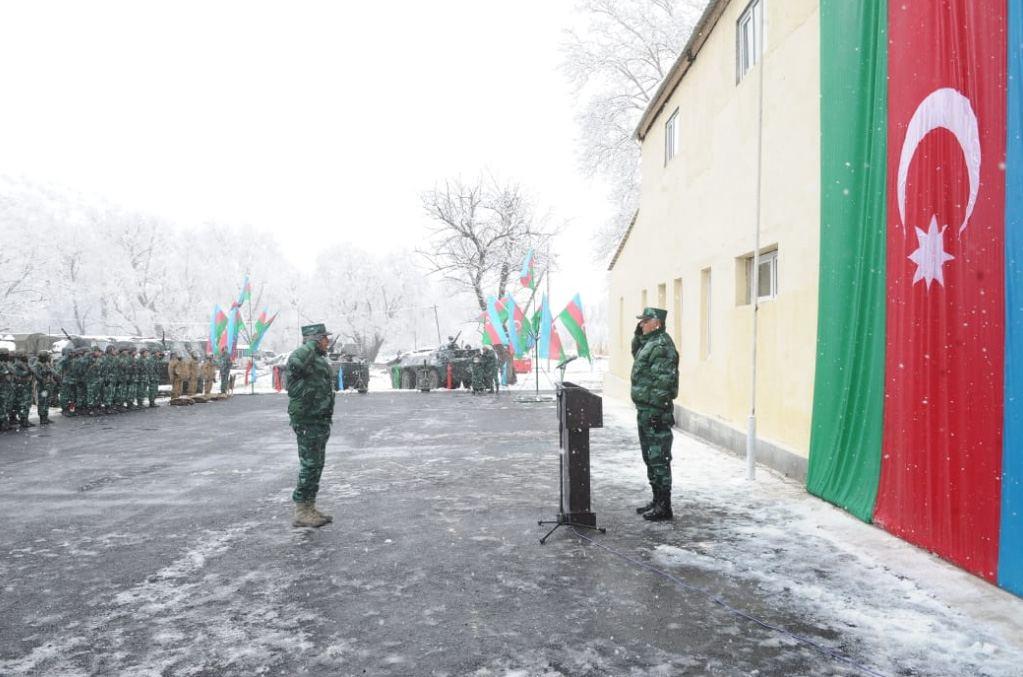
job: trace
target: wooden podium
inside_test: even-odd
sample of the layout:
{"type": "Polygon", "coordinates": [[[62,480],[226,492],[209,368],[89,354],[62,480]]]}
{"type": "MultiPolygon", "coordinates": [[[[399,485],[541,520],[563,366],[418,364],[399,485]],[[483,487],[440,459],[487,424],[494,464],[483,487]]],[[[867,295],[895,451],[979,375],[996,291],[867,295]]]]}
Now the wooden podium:
{"type": "Polygon", "coordinates": [[[602,427],[602,398],[585,388],[569,382],[562,382],[557,385],[557,407],[559,428],[560,464],[559,468],[560,490],[559,512],[556,520],[538,521],[539,525],[552,524],[556,525],[539,541],[542,545],[559,526],[568,525],[594,529],[604,533],[605,529],[596,527],[596,515],[591,510],[589,442],[589,429],[602,427]]]}

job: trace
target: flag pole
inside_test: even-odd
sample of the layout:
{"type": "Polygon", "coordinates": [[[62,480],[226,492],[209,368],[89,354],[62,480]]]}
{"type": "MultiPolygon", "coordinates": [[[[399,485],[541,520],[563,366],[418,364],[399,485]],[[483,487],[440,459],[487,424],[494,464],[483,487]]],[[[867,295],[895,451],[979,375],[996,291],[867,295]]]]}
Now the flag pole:
{"type": "MultiPolygon", "coordinates": [[[[250,382],[250,394],[254,395],[255,379],[253,340],[252,319],[252,296],[251,291],[248,291],[248,338],[250,358],[249,380],[250,382]]],[[[248,275],[246,275],[246,281],[248,285],[248,275]]]]}

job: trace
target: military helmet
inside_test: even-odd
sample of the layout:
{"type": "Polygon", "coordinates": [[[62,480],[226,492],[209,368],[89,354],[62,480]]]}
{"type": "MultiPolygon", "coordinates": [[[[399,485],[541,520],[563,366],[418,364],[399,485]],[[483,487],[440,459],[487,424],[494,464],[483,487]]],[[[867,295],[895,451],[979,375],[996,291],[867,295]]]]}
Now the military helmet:
{"type": "Polygon", "coordinates": [[[48,362],[50,358],[50,354],[49,351],[43,350],[37,353],[37,359],[42,362],[48,362]]]}
{"type": "Polygon", "coordinates": [[[110,354],[114,354],[115,350],[113,345],[111,344],[110,344],[106,346],[105,353],[110,354]]]}
{"type": "Polygon", "coordinates": [[[63,356],[67,356],[73,353],[73,348],[71,344],[70,343],[65,345],[64,346],[61,351],[61,352],[63,356]]]}
{"type": "Polygon", "coordinates": [[[26,351],[22,350],[17,350],[14,354],[15,359],[22,360],[27,360],[27,355],[26,351]]]}

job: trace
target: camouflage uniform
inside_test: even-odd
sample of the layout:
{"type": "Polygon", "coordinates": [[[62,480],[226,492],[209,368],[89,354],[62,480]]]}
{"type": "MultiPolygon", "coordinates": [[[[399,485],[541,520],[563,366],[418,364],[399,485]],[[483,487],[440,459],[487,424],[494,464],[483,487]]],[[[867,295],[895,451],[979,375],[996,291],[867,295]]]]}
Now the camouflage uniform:
{"type": "Polygon", "coordinates": [[[13,407],[11,411],[13,424],[15,416],[21,427],[33,427],[28,419],[32,401],[32,389],[34,378],[32,370],[28,363],[27,354],[23,351],[16,351],[14,363],[9,363],[14,375],[14,396],[13,407]]]}
{"type": "Polygon", "coordinates": [[[41,351],[37,357],[37,362],[33,369],[33,375],[35,379],[37,396],[36,401],[37,410],[41,424],[49,424],[49,408],[53,395],[59,383],[59,376],[50,364],[50,356],[48,351],[41,351]]]}
{"type": "Polygon", "coordinates": [[[59,404],[63,414],[65,416],[70,414],[71,405],[74,399],[74,391],[76,387],[76,383],[72,380],[71,369],[75,356],[74,350],[69,342],[62,350],[62,355],[55,365],[56,370],[61,379],[59,391],[59,404]]]}
{"type": "Polygon", "coordinates": [[[673,414],[673,402],[678,392],[678,354],[671,338],[664,330],[663,323],[666,317],[666,310],[647,307],[639,318],[645,321],[652,319],[659,319],[662,326],[644,335],[637,325],[637,333],[632,342],[633,366],[631,374],[631,398],[637,409],[637,422],[643,458],[654,497],[652,503],[644,507],[643,516],[649,520],[671,519],[671,458],[673,414]]]}
{"type": "Polygon", "coordinates": [[[176,352],[172,353],[168,365],[168,376],[171,383],[171,395],[172,399],[176,398],[180,396],[182,386],[180,373],[181,365],[181,361],[176,352]]]}
{"type": "Polygon", "coordinates": [[[0,431],[5,431],[11,428],[9,417],[10,413],[13,409],[15,384],[14,386],[14,375],[11,364],[9,350],[6,348],[0,348],[0,431]]]}
{"type": "Polygon", "coordinates": [[[86,394],[81,404],[88,415],[95,415],[101,413],[101,409],[105,380],[103,374],[102,354],[98,346],[93,346],[88,356],[85,357],[84,378],[86,394]]]}
{"type": "Polygon", "coordinates": [[[114,402],[117,387],[116,380],[116,356],[114,346],[108,345],[105,350],[104,354],[98,359],[99,365],[98,369],[102,383],[102,390],[100,400],[98,404],[103,406],[102,413],[112,413],[112,409],[114,402]]]}
{"type": "Polygon", "coordinates": [[[325,448],[330,435],[335,398],[331,369],[317,343],[318,338],[328,335],[322,323],[302,327],[302,335],[305,343],[290,354],[287,364],[287,385],[289,400],[288,410],[290,423],[297,437],[300,465],[297,485],[291,497],[296,505],[294,526],[322,526],[333,519],[316,510],[315,503],[325,459],[325,448]]]}
{"type": "Polygon", "coordinates": [[[91,360],[89,348],[82,347],[77,350],[78,356],[73,360],[71,368],[73,381],[76,385],[73,402],[75,407],[75,415],[87,413],[88,405],[87,376],[91,360]]]}
{"type": "Polygon", "coordinates": [[[219,367],[220,381],[220,393],[227,393],[228,385],[232,363],[230,355],[228,353],[224,352],[221,356],[219,367]]]}
{"type": "Polygon", "coordinates": [[[481,357],[481,362],[483,369],[483,381],[487,391],[492,392],[499,389],[497,362],[497,357],[493,350],[484,346],[481,357]]]}
{"type": "Polygon", "coordinates": [[[204,395],[210,395],[212,388],[216,376],[217,371],[211,356],[206,358],[202,363],[201,374],[203,385],[203,391],[204,395]]]}

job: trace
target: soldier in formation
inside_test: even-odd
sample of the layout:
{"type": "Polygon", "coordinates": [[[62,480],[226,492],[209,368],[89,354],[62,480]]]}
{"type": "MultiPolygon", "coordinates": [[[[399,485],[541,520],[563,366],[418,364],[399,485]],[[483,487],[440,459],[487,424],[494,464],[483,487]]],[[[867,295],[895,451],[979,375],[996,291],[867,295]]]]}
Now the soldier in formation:
{"type": "Polygon", "coordinates": [[[203,394],[207,396],[211,394],[212,386],[217,374],[217,370],[212,358],[208,358],[203,361],[201,371],[201,375],[203,386],[203,394]]]}

